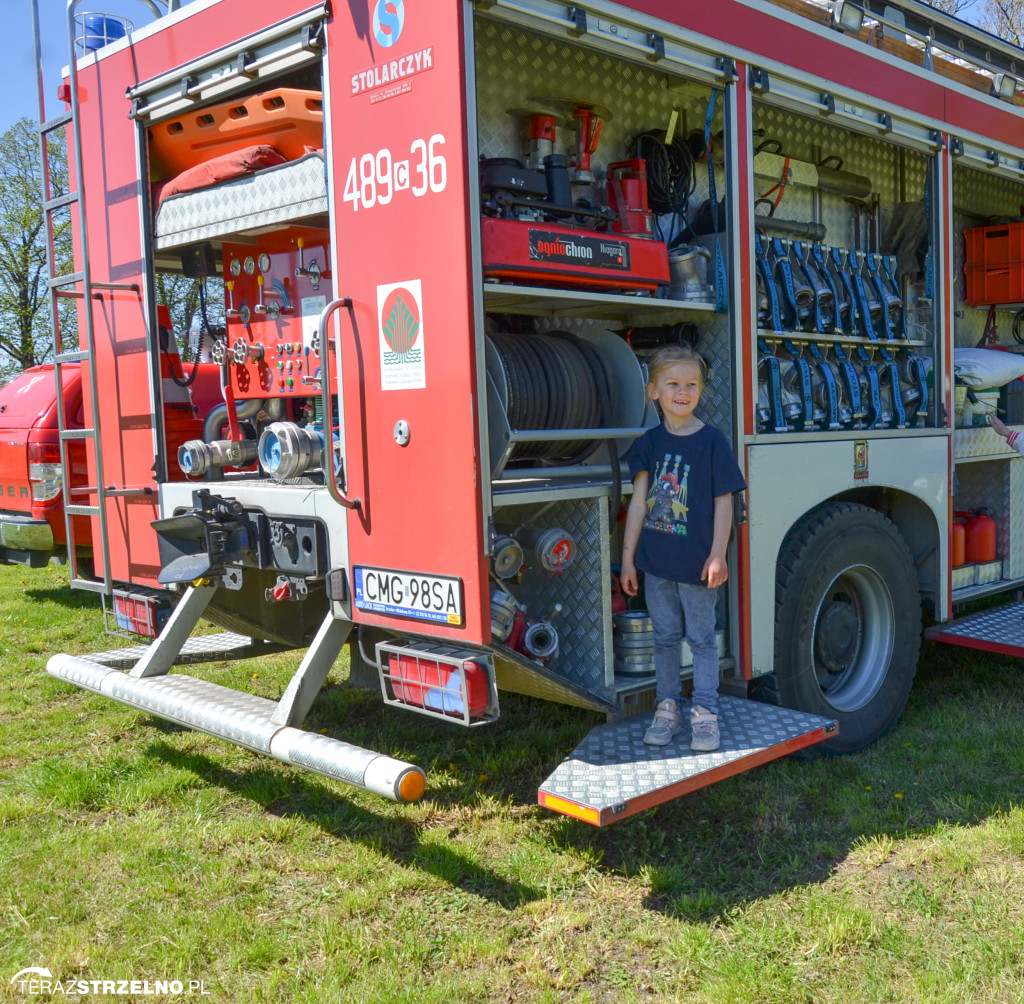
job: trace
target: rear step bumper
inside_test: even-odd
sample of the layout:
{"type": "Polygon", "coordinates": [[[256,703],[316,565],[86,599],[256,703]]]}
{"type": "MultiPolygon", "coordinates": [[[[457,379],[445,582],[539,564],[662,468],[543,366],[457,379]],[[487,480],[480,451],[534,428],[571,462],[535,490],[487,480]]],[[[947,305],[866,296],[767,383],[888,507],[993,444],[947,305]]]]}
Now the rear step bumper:
{"type": "Polygon", "coordinates": [[[136,678],[84,658],[60,654],[48,660],[47,670],[52,676],[153,715],[245,747],[249,749],[400,802],[414,802],[423,792],[426,781],[422,770],[416,766],[325,736],[306,732],[271,720],[278,706],[275,702],[181,674],[136,678]]]}
{"type": "Polygon", "coordinates": [[[643,736],[651,717],[642,715],[595,727],[541,786],[537,797],[540,805],[601,827],[834,736],[838,730],[837,721],[741,698],[719,696],[720,749],[711,753],[691,751],[688,724],[667,747],[654,747],[643,744],[643,736]]]}

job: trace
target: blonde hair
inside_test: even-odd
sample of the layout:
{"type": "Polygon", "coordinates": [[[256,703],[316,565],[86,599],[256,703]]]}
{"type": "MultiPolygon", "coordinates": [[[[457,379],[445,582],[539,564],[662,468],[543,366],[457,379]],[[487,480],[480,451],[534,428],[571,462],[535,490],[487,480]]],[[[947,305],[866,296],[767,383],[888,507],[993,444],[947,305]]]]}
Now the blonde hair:
{"type": "Polygon", "coordinates": [[[662,346],[648,359],[648,384],[654,384],[661,372],[678,363],[685,362],[692,362],[696,364],[698,369],[701,391],[706,388],[708,372],[707,364],[703,357],[688,343],[680,343],[662,346]]]}

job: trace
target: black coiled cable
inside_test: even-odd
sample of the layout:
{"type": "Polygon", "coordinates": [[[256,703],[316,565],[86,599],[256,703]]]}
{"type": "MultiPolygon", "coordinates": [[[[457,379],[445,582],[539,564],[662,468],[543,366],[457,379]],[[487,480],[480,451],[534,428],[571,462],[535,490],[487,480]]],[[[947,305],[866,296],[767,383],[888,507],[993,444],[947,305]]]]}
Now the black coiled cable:
{"type": "Polygon", "coordinates": [[[663,140],[661,132],[650,131],[638,135],[634,141],[635,156],[644,159],[646,165],[648,196],[648,203],[652,211],[657,215],[668,213],[674,214],[678,222],[677,237],[687,225],[686,215],[689,202],[696,188],[696,176],[693,157],[686,145],[677,138],[667,145],[663,140]]]}

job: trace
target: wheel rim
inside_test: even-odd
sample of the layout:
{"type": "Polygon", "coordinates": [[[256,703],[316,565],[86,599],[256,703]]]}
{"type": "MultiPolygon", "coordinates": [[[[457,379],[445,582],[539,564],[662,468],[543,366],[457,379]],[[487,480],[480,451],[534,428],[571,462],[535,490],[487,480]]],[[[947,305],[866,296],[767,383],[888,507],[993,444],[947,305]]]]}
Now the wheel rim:
{"type": "Polygon", "coordinates": [[[812,648],[816,678],[824,699],[838,712],[852,712],[864,707],[876,694],[887,675],[893,651],[896,629],[892,598],[885,582],[874,568],[864,565],[847,567],[835,577],[823,594],[815,614],[812,648]]]}

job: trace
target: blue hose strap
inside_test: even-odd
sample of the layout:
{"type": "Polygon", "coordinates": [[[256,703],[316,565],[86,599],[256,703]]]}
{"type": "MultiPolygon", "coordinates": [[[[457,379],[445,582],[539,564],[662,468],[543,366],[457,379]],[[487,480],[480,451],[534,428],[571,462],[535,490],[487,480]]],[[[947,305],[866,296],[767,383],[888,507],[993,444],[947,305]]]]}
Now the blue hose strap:
{"type": "Polygon", "coordinates": [[[715,311],[723,314],[727,308],[727,282],[724,258],[718,235],[718,205],[711,142],[711,130],[718,94],[717,90],[712,89],[705,116],[704,131],[705,152],[709,178],[709,195],[713,230],[715,241],[715,311]]]}

